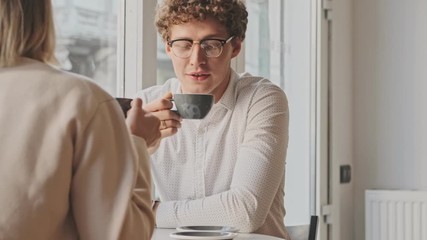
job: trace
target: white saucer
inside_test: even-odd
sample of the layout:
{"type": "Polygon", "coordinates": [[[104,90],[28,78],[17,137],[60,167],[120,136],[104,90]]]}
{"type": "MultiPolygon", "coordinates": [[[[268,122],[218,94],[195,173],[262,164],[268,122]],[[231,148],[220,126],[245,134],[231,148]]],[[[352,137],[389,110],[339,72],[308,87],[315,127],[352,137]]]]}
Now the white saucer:
{"type": "Polygon", "coordinates": [[[198,240],[207,239],[214,240],[218,240],[222,239],[225,240],[229,239],[230,240],[237,236],[238,235],[237,233],[225,232],[214,232],[198,231],[195,231],[191,232],[175,232],[170,234],[170,237],[176,239],[180,239],[184,240],[189,239],[198,240]]]}
{"type": "Polygon", "coordinates": [[[177,227],[176,230],[180,232],[186,231],[187,232],[229,232],[234,233],[238,232],[238,229],[228,226],[180,226],[182,227],[177,227]]]}

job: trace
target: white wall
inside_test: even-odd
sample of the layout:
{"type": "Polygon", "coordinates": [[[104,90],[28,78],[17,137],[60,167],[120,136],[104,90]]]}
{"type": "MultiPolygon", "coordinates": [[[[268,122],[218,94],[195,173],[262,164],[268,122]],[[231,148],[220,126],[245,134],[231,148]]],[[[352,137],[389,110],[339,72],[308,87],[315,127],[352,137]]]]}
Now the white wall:
{"type": "Polygon", "coordinates": [[[330,133],[330,170],[331,202],[333,206],[332,213],[332,225],[331,240],[351,240],[353,237],[353,204],[354,182],[358,180],[353,176],[350,183],[340,183],[339,169],[341,165],[349,165],[353,168],[353,120],[353,96],[352,87],[353,77],[352,35],[353,31],[352,26],[352,0],[333,0],[332,19],[331,32],[332,36],[331,49],[331,72],[329,94],[329,107],[330,115],[329,119],[330,133]]]}
{"type": "Polygon", "coordinates": [[[427,0],[353,0],[354,26],[354,115],[354,131],[355,203],[355,240],[364,239],[364,191],[371,188],[392,189],[427,189],[427,53],[427,0]]]}

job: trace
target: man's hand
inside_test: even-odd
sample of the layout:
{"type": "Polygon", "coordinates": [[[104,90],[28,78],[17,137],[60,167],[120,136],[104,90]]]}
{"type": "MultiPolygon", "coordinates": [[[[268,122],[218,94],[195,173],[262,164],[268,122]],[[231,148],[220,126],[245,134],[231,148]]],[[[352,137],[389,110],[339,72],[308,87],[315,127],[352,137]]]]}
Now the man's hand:
{"type": "Polygon", "coordinates": [[[142,100],[136,97],[131,104],[131,109],[127,113],[126,123],[129,129],[132,134],[143,138],[146,142],[148,148],[158,146],[161,137],[160,128],[160,122],[158,118],[151,114],[146,112],[142,107],[142,100]]]}
{"type": "Polygon", "coordinates": [[[161,137],[163,138],[171,136],[177,133],[178,129],[181,125],[182,118],[178,114],[170,109],[174,106],[170,100],[172,98],[172,94],[173,93],[169,92],[161,98],[148,103],[143,106],[144,110],[151,113],[155,116],[160,120],[160,124],[159,128],[161,132],[161,137]]]}

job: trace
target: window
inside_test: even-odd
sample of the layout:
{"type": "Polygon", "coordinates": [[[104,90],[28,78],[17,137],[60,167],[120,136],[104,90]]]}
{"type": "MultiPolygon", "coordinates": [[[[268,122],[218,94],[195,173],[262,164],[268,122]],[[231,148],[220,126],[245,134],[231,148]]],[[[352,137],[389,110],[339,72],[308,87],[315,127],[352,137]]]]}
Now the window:
{"type": "MultiPolygon", "coordinates": [[[[290,137],[287,160],[285,205],[287,210],[286,224],[308,224],[309,215],[315,213],[315,171],[315,94],[316,62],[315,35],[315,21],[313,16],[314,0],[283,1],[269,0],[246,0],[249,17],[249,23],[244,44],[244,49],[233,63],[233,67],[239,72],[246,71],[254,75],[259,75],[267,78],[285,90],[289,99],[290,113],[290,137]]],[[[53,0],[57,35],[57,57],[63,69],[88,76],[114,96],[132,97],[139,89],[163,82],[174,75],[172,64],[164,49],[164,44],[153,26],[155,6],[159,0],[128,0],[124,1],[110,0],[53,0]]]]}
{"type": "Polygon", "coordinates": [[[157,74],[157,84],[162,84],[168,79],[172,77],[176,77],[173,69],[172,62],[168,55],[166,54],[165,49],[165,44],[162,39],[160,35],[157,38],[157,67],[158,65],[157,74]]]}
{"type": "Polygon", "coordinates": [[[245,53],[239,58],[244,58],[244,69],[238,69],[244,71],[270,79],[274,83],[284,89],[288,97],[290,111],[289,144],[287,155],[285,197],[285,205],[287,212],[285,219],[287,225],[308,224],[310,214],[315,214],[315,149],[315,130],[312,126],[315,122],[315,105],[314,98],[315,76],[312,63],[315,49],[311,48],[314,34],[311,20],[312,9],[311,0],[286,1],[264,0],[246,0],[249,17],[247,35],[245,41],[245,53]]]}
{"type": "Polygon", "coordinates": [[[118,8],[116,0],[53,0],[54,14],[57,39],[56,56],[62,69],[87,76],[94,80],[98,84],[112,95],[118,94],[117,69],[117,65],[118,8]]]}

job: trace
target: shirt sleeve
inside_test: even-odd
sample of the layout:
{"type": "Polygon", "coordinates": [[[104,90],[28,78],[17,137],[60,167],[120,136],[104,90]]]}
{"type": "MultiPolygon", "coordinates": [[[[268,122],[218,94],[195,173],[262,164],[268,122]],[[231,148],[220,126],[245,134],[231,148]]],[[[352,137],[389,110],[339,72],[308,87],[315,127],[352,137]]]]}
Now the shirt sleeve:
{"type": "Polygon", "coordinates": [[[226,224],[237,228],[242,232],[252,232],[256,230],[263,224],[270,209],[275,195],[284,192],[279,189],[284,180],[286,154],[288,143],[288,130],[289,114],[286,96],[280,88],[272,86],[257,89],[251,100],[248,110],[246,128],[243,141],[239,146],[237,159],[230,188],[228,191],[199,199],[161,202],[157,210],[157,227],[175,227],[181,225],[222,225],[226,224]]]}
{"type": "Polygon", "coordinates": [[[154,228],[154,218],[151,208],[151,184],[149,168],[149,159],[147,155],[145,140],[129,134],[120,110],[113,100],[101,103],[85,129],[76,136],[76,151],[73,166],[73,176],[70,200],[76,226],[80,239],[150,239],[154,228]]]}

